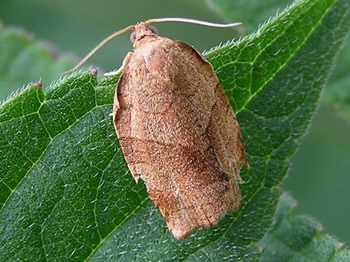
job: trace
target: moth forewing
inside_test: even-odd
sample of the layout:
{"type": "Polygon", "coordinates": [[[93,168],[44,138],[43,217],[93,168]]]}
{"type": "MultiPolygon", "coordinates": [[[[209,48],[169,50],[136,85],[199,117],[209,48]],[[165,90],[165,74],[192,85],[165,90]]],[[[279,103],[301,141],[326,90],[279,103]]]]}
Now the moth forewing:
{"type": "Polygon", "coordinates": [[[176,239],[183,239],[198,227],[208,227],[214,225],[229,211],[238,209],[241,201],[241,194],[238,184],[240,168],[246,159],[238,122],[210,63],[193,48],[186,44],[168,39],[147,31],[147,24],[139,24],[135,26],[136,38],[134,45],[134,52],[129,58],[117,87],[116,98],[119,107],[115,113],[114,123],[125,158],[132,174],[137,181],[140,176],[145,183],[150,197],[164,217],[169,229],[176,239]]]}

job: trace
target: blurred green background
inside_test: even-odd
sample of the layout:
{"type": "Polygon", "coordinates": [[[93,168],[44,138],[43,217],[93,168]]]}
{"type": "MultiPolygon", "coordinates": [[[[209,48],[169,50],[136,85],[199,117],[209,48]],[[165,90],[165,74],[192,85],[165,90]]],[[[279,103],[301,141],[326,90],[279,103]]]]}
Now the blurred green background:
{"type": "MultiPolygon", "coordinates": [[[[47,42],[52,45],[51,50],[54,45],[61,54],[73,54],[77,60],[87,54],[97,43],[110,34],[131,24],[151,18],[172,16],[193,18],[217,22],[238,21],[242,22],[245,26],[237,29],[222,29],[208,28],[185,24],[167,23],[157,25],[160,35],[186,42],[196,47],[199,51],[203,51],[250,31],[270,16],[275,14],[278,8],[283,9],[289,1],[266,0],[263,5],[259,0],[237,0],[235,4],[237,8],[231,10],[232,6],[226,0],[179,0],[175,1],[155,0],[138,1],[134,0],[123,1],[69,0],[54,1],[40,0],[1,0],[0,5],[0,19],[4,27],[13,26],[23,27],[27,32],[34,34],[35,39],[47,42]]],[[[294,155],[288,177],[282,184],[283,190],[290,192],[299,203],[297,212],[311,215],[323,224],[324,230],[350,245],[350,122],[340,115],[332,104],[321,103],[306,136],[301,141],[301,145],[298,152],[294,155]]],[[[115,40],[97,53],[87,64],[99,66],[108,71],[119,67],[125,54],[132,49],[128,33],[115,40]]],[[[38,75],[36,79],[29,79],[17,86],[0,86],[0,101],[4,99],[13,91],[32,81],[37,81],[42,76],[38,75]]],[[[43,86],[49,86],[49,81],[43,77],[43,86]]]]}

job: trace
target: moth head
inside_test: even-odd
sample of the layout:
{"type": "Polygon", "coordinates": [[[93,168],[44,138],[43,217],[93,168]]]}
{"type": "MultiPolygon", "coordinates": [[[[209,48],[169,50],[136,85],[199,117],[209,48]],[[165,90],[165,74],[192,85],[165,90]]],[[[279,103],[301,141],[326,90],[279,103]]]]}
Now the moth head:
{"type": "Polygon", "coordinates": [[[134,26],[133,27],[133,31],[130,36],[130,41],[135,45],[136,42],[147,36],[157,36],[158,34],[158,33],[157,29],[153,26],[146,22],[141,22],[134,26]]]}

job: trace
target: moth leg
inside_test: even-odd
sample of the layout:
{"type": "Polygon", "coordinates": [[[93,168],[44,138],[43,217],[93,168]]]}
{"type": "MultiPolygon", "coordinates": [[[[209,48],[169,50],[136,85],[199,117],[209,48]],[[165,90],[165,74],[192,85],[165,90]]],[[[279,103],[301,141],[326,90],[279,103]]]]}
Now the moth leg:
{"type": "Polygon", "coordinates": [[[121,73],[127,65],[128,64],[133,53],[134,52],[128,52],[126,56],[123,61],[122,65],[118,70],[110,72],[104,74],[104,76],[108,77],[115,76],[121,73]]]}
{"type": "Polygon", "coordinates": [[[115,115],[118,110],[119,110],[120,106],[119,100],[118,97],[118,85],[115,90],[114,98],[113,107],[113,114],[112,112],[113,119],[115,119],[115,115]]]}
{"type": "Polygon", "coordinates": [[[114,99],[113,108],[113,112],[109,113],[108,116],[113,118],[113,122],[115,118],[115,116],[120,107],[119,100],[118,101],[117,89],[119,88],[116,88],[115,91],[114,99]]]}

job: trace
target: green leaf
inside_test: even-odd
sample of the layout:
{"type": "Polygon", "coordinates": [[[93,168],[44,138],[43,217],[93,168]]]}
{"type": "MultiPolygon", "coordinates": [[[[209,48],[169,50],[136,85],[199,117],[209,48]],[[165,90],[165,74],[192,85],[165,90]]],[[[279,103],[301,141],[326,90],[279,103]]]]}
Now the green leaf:
{"type": "Polygon", "coordinates": [[[321,225],[313,219],[307,216],[294,214],[293,210],[296,205],[296,201],[291,198],[288,194],[283,194],[280,200],[279,206],[276,214],[273,226],[265,237],[258,243],[264,248],[264,252],[261,258],[261,262],[288,261],[316,261],[320,262],[327,261],[350,261],[350,250],[342,248],[343,244],[332,237],[323,233],[323,229],[321,225]]]}
{"type": "Polygon", "coordinates": [[[288,170],[290,158],[298,146],[298,141],[305,131],[316,108],[320,92],[326,80],[336,53],[349,29],[350,3],[346,0],[311,0],[297,2],[287,10],[271,20],[256,33],[236,43],[232,43],[211,51],[205,55],[211,62],[235,110],[242,132],[251,168],[250,172],[242,170],[242,178],[247,182],[241,185],[243,200],[241,208],[238,212],[229,214],[215,227],[199,230],[183,241],[174,240],[166,227],[163,219],[148,197],[144,185],[133,181],[122,155],[109,114],[112,109],[113,94],[118,78],[106,79],[98,82],[94,72],[78,73],[55,83],[44,92],[38,85],[31,85],[1,106],[0,113],[0,260],[67,260],[138,261],[178,260],[198,261],[236,260],[257,261],[261,255],[257,245],[271,225],[280,194],[276,188],[288,170]]]}
{"type": "MultiPolygon", "coordinates": [[[[254,1],[234,0],[236,1],[224,0],[211,0],[206,2],[209,7],[227,20],[232,21],[237,21],[242,22],[242,26],[243,30],[240,30],[242,34],[253,31],[259,25],[269,17],[275,13],[277,9],[283,9],[286,5],[291,3],[293,1],[287,0],[276,0],[254,1]]],[[[350,74],[349,70],[350,66],[350,38],[345,42],[343,50],[341,51],[337,60],[335,69],[333,71],[322,96],[322,99],[328,102],[335,104],[337,108],[346,118],[350,119],[350,74]]]]}
{"type": "Polygon", "coordinates": [[[0,63],[0,100],[9,95],[11,91],[15,90],[31,81],[39,81],[52,82],[63,72],[74,65],[75,63],[72,58],[58,56],[57,51],[51,45],[44,43],[38,43],[33,40],[33,36],[18,28],[0,28],[0,52],[1,56],[0,63]]]}

